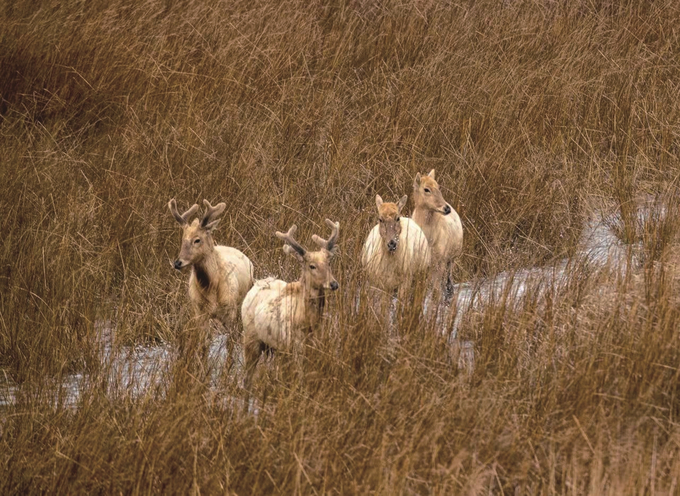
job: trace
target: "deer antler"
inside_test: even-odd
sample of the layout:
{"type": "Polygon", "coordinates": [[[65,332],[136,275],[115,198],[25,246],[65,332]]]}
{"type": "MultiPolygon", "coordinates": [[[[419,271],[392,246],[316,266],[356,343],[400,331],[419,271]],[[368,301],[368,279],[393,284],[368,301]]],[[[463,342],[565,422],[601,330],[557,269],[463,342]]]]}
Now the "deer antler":
{"type": "Polygon", "coordinates": [[[294,224],[290,228],[287,233],[283,233],[278,231],[275,234],[278,238],[285,242],[284,250],[288,253],[291,252],[285,248],[291,247],[298,254],[301,256],[305,255],[307,250],[298,243],[294,238],[295,233],[298,227],[294,224]]]}
{"type": "MultiPolygon", "coordinates": [[[[201,221],[201,226],[205,228],[214,221],[216,217],[222,214],[226,207],[226,203],[218,203],[214,208],[208,200],[204,199],[203,202],[206,207],[206,211],[201,221]]],[[[216,222],[209,227],[215,228],[216,222]]]]}
{"type": "Polygon", "coordinates": [[[198,206],[199,205],[195,204],[185,212],[180,215],[177,209],[177,205],[174,198],[169,201],[168,206],[172,214],[180,225],[184,225],[188,224],[188,219],[198,210],[198,206]]]}
{"type": "Polygon", "coordinates": [[[336,244],[338,239],[340,226],[339,222],[333,222],[326,218],[325,222],[332,230],[331,236],[326,240],[316,235],[313,235],[312,239],[318,246],[334,254],[337,248],[336,244]]]}

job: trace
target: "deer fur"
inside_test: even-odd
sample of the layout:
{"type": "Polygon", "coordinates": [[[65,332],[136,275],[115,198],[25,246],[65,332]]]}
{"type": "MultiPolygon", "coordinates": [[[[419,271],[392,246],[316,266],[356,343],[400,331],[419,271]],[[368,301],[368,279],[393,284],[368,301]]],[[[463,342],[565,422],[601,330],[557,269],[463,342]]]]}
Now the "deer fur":
{"type": "Polygon", "coordinates": [[[175,200],[171,199],[168,205],[170,211],[182,228],[182,237],[181,250],[173,266],[179,270],[189,266],[191,267],[188,289],[188,294],[196,316],[206,318],[214,318],[220,321],[226,326],[236,322],[239,306],[247,292],[253,286],[253,265],[246,255],[234,248],[215,244],[212,233],[219,222],[218,218],[226,208],[226,203],[219,203],[214,207],[205,199],[206,212],[202,217],[189,222],[189,218],[198,211],[198,205],[194,205],[183,214],[179,214],[175,200]]]}
{"type": "Polygon", "coordinates": [[[384,202],[378,194],[376,200],[379,222],[370,232],[364,244],[361,260],[366,272],[370,284],[384,291],[390,291],[409,286],[415,276],[425,274],[429,268],[431,259],[430,247],[422,230],[413,220],[400,215],[401,211],[407,202],[408,196],[404,195],[397,203],[384,202]]]}
{"type": "Polygon", "coordinates": [[[257,281],[247,294],[242,305],[242,318],[244,329],[244,345],[246,372],[246,385],[248,385],[260,356],[263,351],[285,348],[303,339],[306,333],[316,328],[323,312],[327,290],[335,291],[339,288],[331,270],[330,261],[336,251],[339,232],[339,224],[326,219],[326,223],[332,228],[332,235],[326,240],[314,235],[312,239],[319,247],[319,251],[309,252],[293,238],[298,227],[294,224],[287,233],[276,232],[276,236],[285,242],[284,251],[298,260],[301,265],[302,272],[299,280],[290,283],[272,278],[257,281]]]}
{"type": "Polygon", "coordinates": [[[412,217],[415,222],[420,226],[428,241],[431,250],[432,264],[439,273],[445,271],[448,278],[452,261],[461,255],[463,244],[463,229],[459,215],[444,199],[435,178],[435,172],[433,168],[429,174],[421,177],[420,172],[416,175],[413,187],[415,208],[412,217]]]}

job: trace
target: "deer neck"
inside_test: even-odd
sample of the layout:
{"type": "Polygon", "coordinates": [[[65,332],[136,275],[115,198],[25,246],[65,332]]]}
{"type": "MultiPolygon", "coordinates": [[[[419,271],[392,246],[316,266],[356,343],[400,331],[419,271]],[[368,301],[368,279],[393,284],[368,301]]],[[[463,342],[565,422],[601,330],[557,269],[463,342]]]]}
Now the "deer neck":
{"type": "Polygon", "coordinates": [[[302,297],[306,307],[317,316],[320,316],[323,311],[325,304],[325,290],[322,288],[314,288],[304,280],[304,277],[299,281],[302,289],[302,297]]]}
{"type": "Polygon", "coordinates": [[[413,219],[420,227],[426,226],[430,226],[436,222],[436,212],[427,208],[421,204],[417,204],[413,212],[413,219]]]}
{"type": "Polygon", "coordinates": [[[198,286],[203,290],[208,290],[211,286],[219,281],[218,272],[219,270],[216,252],[212,249],[202,260],[193,265],[193,269],[198,286]]]}

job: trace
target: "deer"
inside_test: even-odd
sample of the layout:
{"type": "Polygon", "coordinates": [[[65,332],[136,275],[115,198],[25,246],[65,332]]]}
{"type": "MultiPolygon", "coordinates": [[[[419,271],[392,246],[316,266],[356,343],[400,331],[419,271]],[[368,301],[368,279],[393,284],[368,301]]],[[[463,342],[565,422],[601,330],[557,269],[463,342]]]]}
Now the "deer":
{"type": "Polygon", "coordinates": [[[213,207],[207,199],[203,201],[206,208],[204,215],[189,222],[190,218],[197,212],[199,207],[195,204],[181,215],[178,211],[175,199],[171,199],[168,204],[171,213],[182,228],[181,250],[173,265],[176,270],[191,266],[191,272],[188,285],[188,295],[197,319],[215,318],[226,327],[237,322],[239,305],[253,284],[253,265],[246,255],[235,248],[214,244],[213,232],[220,221],[219,217],[226,208],[226,203],[220,203],[213,207]]]}
{"type": "Polygon", "coordinates": [[[370,231],[363,247],[361,262],[366,272],[370,284],[386,292],[390,292],[404,288],[408,288],[415,277],[426,274],[429,268],[431,260],[431,251],[426,237],[419,225],[411,219],[400,215],[409,198],[405,194],[397,203],[385,202],[379,194],[375,196],[379,222],[370,231]]]}
{"type": "Polygon", "coordinates": [[[449,297],[453,291],[453,287],[451,279],[451,270],[453,261],[461,255],[463,246],[463,227],[458,213],[445,201],[435,178],[435,171],[433,168],[429,174],[422,176],[417,172],[413,186],[415,208],[412,214],[413,220],[419,225],[426,237],[430,247],[434,272],[446,280],[446,292],[449,297]]]}
{"type": "Polygon", "coordinates": [[[249,387],[255,368],[262,353],[289,347],[301,342],[305,336],[317,328],[323,313],[327,291],[337,291],[339,286],[331,271],[330,260],[336,254],[340,223],[326,219],[326,223],[333,231],[327,240],[315,235],[311,238],[319,247],[318,251],[309,251],[295,240],[297,225],[292,225],[286,233],[276,231],[275,236],[284,242],[284,252],[299,261],[301,266],[301,275],[298,281],[288,283],[271,277],[255,282],[243,301],[241,312],[244,331],[243,339],[246,375],[244,386],[249,387]]]}

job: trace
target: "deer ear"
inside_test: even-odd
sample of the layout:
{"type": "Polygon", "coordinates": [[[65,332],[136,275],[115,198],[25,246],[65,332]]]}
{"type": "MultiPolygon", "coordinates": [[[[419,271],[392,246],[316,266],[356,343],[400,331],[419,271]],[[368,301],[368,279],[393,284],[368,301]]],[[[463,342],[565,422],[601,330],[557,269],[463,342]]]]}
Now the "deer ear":
{"type": "Polygon", "coordinates": [[[219,223],[221,219],[217,219],[207,224],[204,228],[207,232],[212,233],[212,231],[216,228],[219,223]]]}
{"type": "Polygon", "coordinates": [[[414,189],[417,189],[420,185],[421,181],[421,177],[420,173],[417,173],[415,177],[414,184],[414,189]]]}
{"type": "Polygon", "coordinates": [[[430,177],[434,180],[435,180],[435,169],[432,169],[428,175],[430,177]]]}
{"type": "Polygon", "coordinates": [[[401,211],[406,204],[409,196],[405,195],[398,201],[397,205],[398,211],[401,212],[401,211]]]}
{"type": "Polygon", "coordinates": [[[286,243],[283,247],[283,251],[287,254],[294,257],[295,258],[300,261],[304,261],[304,257],[296,250],[294,248],[287,244],[286,243]]]}
{"type": "Polygon", "coordinates": [[[376,195],[376,200],[375,198],[377,208],[380,209],[381,205],[383,204],[383,200],[380,195],[376,195]]]}

